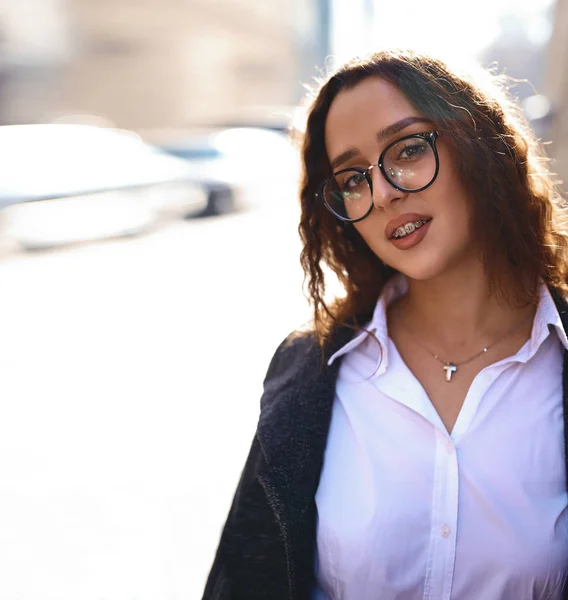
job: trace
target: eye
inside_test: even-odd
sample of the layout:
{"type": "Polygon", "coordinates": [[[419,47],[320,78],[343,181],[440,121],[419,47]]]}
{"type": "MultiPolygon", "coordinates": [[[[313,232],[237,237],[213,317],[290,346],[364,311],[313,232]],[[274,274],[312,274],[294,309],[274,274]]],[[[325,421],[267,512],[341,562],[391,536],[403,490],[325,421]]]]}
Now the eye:
{"type": "Polygon", "coordinates": [[[429,145],[425,142],[414,139],[415,140],[409,140],[409,143],[402,149],[400,151],[398,155],[398,160],[416,160],[420,158],[425,154],[429,152],[429,145]]]}
{"type": "Polygon", "coordinates": [[[366,180],[364,174],[355,171],[353,172],[349,172],[342,174],[340,180],[338,177],[338,182],[341,189],[345,192],[351,192],[357,190],[362,185],[366,183],[366,180]]]}

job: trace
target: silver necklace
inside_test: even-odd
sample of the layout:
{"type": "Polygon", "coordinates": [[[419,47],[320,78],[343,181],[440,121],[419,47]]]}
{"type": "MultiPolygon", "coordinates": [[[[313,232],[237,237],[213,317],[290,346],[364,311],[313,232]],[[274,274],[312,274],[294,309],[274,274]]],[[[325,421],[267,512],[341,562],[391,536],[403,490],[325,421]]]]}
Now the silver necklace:
{"type": "Polygon", "coordinates": [[[500,338],[491,344],[486,346],[466,360],[457,363],[443,360],[438,354],[434,353],[426,346],[403,324],[401,324],[403,328],[420,346],[441,364],[445,373],[445,378],[446,382],[451,382],[453,374],[457,372],[458,367],[460,367],[471,362],[483,354],[488,352],[488,350],[508,337],[518,329],[523,324],[532,316],[530,315],[517,324],[507,332],[500,338]]]}

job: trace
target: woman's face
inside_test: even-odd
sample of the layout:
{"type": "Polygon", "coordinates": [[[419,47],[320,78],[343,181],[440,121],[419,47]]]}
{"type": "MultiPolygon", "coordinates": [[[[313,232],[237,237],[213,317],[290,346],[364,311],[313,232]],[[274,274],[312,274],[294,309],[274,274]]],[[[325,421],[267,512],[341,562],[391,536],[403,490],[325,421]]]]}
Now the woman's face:
{"type": "MultiPolygon", "coordinates": [[[[385,178],[377,167],[370,170],[373,187],[373,211],[363,220],[353,224],[372,251],[384,262],[412,279],[423,280],[430,279],[477,256],[470,231],[468,201],[449,147],[441,134],[436,143],[439,157],[439,173],[434,183],[423,191],[412,193],[398,191],[385,178]],[[399,228],[409,223],[422,225],[407,237],[403,237],[399,228]]],[[[351,167],[367,168],[376,164],[381,153],[389,144],[404,136],[435,130],[435,125],[422,117],[398,88],[378,77],[369,77],[352,89],[341,91],[332,102],[326,121],[325,132],[326,151],[334,172],[351,167]]]]}

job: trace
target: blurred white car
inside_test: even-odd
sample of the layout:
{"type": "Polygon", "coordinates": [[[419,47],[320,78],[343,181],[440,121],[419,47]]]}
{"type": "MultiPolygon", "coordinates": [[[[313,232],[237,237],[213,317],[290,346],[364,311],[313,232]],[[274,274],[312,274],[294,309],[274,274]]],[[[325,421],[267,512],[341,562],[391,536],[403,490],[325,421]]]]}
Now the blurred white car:
{"type": "Polygon", "coordinates": [[[0,162],[2,169],[0,180],[0,201],[2,233],[15,239],[27,248],[41,248],[56,245],[140,233],[165,217],[176,217],[200,213],[207,204],[207,195],[203,187],[195,182],[186,162],[168,155],[147,144],[138,136],[130,132],[83,125],[46,124],[6,126],[0,127],[0,162]]]}
{"type": "Polygon", "coordinates": [[[186,160],[191,167],[194,180],[208,189],[208,204],[203,214],[212,215],[247,208],[276,209],[281,202],[296,203],[299,168],[298,153],[284,133],[262,128],[237,127],[199,131],[161,133],[161,139],[156,143],[167,153],[186,160]]]}

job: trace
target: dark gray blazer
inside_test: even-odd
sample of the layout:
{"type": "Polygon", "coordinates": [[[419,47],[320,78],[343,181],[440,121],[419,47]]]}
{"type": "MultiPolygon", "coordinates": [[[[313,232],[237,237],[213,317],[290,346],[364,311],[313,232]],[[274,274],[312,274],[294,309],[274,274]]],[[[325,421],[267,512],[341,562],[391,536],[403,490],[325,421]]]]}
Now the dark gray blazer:
{"type": "MultiPolygon", "coordinates": [[[[313,337],[309,336],[286,340],[280,345],[271,361],[264,383],[258,427],[222,534],[217,552],[205,589],[203,600],[308,600],[314,585],[314,569],[316,522],[315,496],[319,482],[330,421],[336,381],[341,359],[327,367],[327,359],[352,338],[353,329],[339,328],[322,354],[313,337]]],[[[563,383],[565,436],[564,440],[565,452],[567,447],[568,391],[568,351],[564,351],[563,383]]],[[[553,293],[565,328],[568,332],[568,304],[553,293]]],[[[568,585],[562,599],[568,600],[568,585]]],[[[568,460],[566,470],[568,480],[568,460]]]]}

